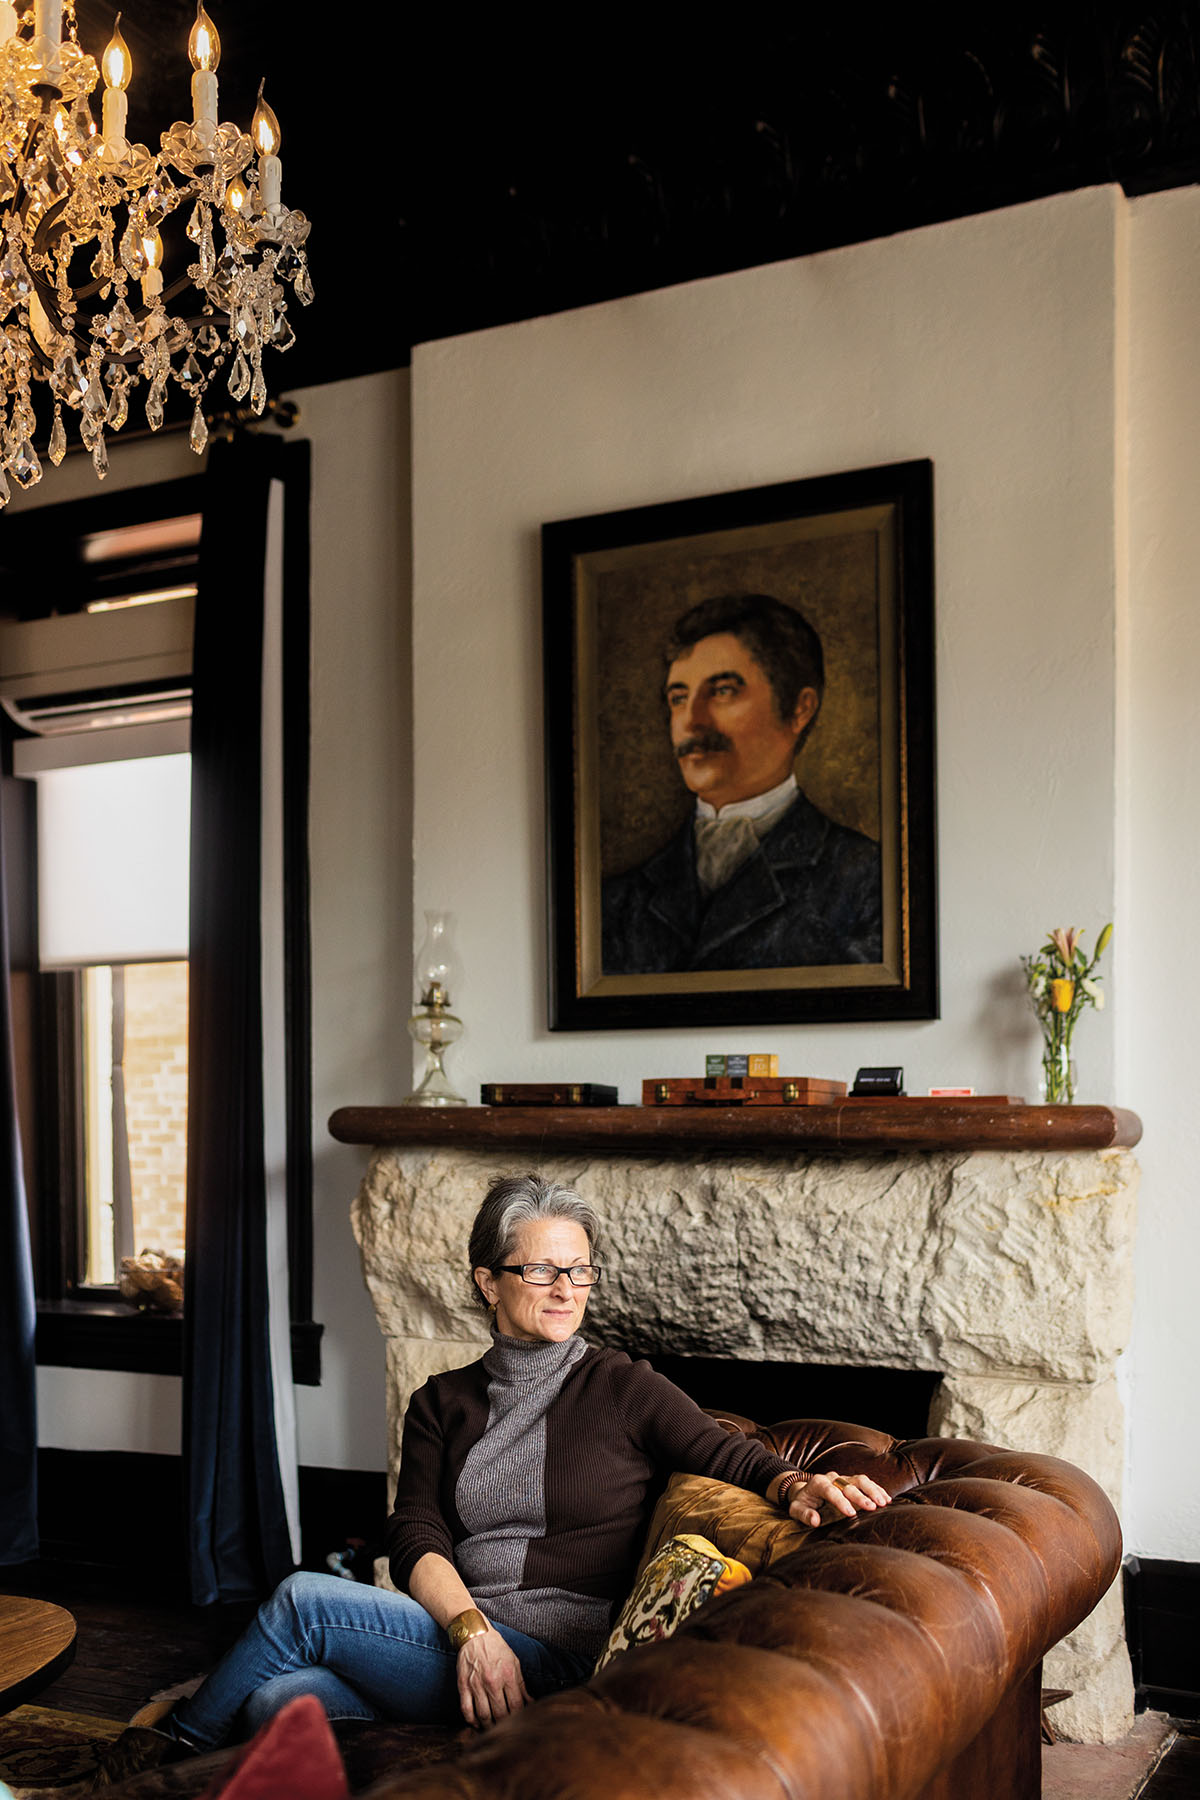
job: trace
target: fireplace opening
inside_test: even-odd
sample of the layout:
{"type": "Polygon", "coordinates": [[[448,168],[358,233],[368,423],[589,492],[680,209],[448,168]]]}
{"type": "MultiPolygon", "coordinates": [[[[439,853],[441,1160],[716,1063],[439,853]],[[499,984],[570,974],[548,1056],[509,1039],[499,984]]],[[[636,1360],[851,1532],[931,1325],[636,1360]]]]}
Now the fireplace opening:
{"type": "Polygon", "coordinates": [[[929,1409],[942,1376],[935,1371],[786,1362],[756,1362],[652,1353],[647,1360],[704,1408],[727,1409],[764,1425],[790,1418],[826,1418],[868,1426],[905,1440],[927,1436],[929,1409]]]}

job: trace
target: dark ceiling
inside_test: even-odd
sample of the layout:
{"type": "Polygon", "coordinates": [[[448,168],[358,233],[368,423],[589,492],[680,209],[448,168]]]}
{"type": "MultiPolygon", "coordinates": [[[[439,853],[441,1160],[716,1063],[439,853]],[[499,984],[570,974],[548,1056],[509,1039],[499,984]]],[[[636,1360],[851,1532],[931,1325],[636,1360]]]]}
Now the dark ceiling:
{"type": "MultiPolygon", "coordinates": [[[[1200,4],[1007,5],[966,8],[758,6],[669,19],[617,6],[578,14],[425,8],[419,27],[392,8],[323,9],[302,29],[299,9],[208,0],[222,39],[220,115],[248,126],[260,77],[283,127],[284,200],[312,217],[310,257],[317,302],[296,320],[299,341],[268,379],[278,390],[401,364],[413,342],[845,243],[1093,183],[1119,179],[1132,193],[1200,178],[1200,4]]],[[[170,120],[191,116],[186,42],[195,0],[124,0],[122,26],[134,59],[129,135],[153,145],[170,120]]],[[[80,42],[98,57],[111,30],[113,8],[77,0],[80,42]]]]}

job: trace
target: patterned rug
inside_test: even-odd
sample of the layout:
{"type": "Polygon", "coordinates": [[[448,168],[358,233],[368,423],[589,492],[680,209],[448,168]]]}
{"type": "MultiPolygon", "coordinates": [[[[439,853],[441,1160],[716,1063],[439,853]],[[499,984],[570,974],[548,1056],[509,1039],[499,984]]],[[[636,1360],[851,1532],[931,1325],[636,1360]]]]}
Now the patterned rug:
{"type": "Polygon", "coordinates": [[[28,1704],[0,1717],[0,1779],[13,1787],[41,1785],[52,1787],[83,1778],[95,1770],[97,1747],[119,1736],[125,1722],[82,1713],[74,1713],[28,1704]]]}
{"type": "MultiPolygon", "coordinates": [[[[0,1781],[15,1789],[52,1788],[84,1778],[95,1770],[97,1748],[117,1737],[124,1728],[123,1721],[26,1705],[0,1718],[0,1781]]],[[[358,1794],[390,1774],[453,1758],[465,1743],[475,1742],[474,1733],[423,1727],[346,1721],[335,1726],[351,1794],[358,1794]]],[[[221,1769],[241,1752],[233,1746],[130,1777],[114,1792],[123,1800],[197,1800],[221,1769]]]]}

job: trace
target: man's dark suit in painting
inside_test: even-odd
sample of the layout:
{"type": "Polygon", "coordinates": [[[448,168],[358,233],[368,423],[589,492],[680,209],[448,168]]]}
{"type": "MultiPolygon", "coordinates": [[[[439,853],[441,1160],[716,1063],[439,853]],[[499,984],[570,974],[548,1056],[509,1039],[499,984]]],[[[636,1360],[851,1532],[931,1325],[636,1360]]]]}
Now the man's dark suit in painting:
{"type": "Polygon", "coordinates": [[[604,881],[602,893],[602,968],[605,975],[872,963],[882,960],[880,852],[877,845],[863,835],[828,818],[802,794],[725,884],[706,896],[697,877],[693,819],[642,865],[604,881]]]}

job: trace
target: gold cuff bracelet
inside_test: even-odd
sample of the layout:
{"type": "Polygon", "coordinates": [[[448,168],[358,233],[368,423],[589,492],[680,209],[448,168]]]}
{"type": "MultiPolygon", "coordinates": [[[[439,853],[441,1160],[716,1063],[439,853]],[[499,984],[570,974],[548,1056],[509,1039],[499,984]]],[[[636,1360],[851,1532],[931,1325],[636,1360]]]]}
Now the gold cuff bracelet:
{"type": "Polygon", "coordinates": [[[463,1611],[450,1621],[446,1628],[447,1635],[454,1650],[458,1651],[471,1639],[485,1634],[490,1628],[489,1623],[478,1609],[471,1607],[463,1611]]]}

